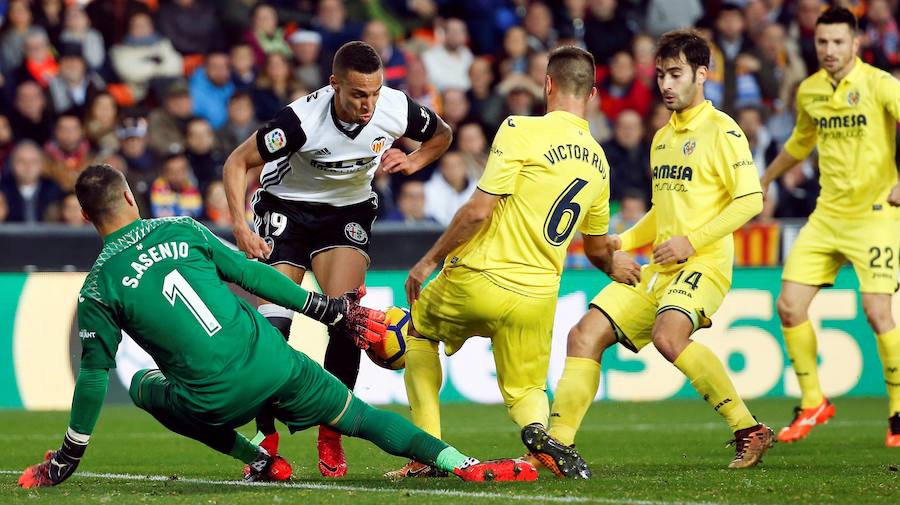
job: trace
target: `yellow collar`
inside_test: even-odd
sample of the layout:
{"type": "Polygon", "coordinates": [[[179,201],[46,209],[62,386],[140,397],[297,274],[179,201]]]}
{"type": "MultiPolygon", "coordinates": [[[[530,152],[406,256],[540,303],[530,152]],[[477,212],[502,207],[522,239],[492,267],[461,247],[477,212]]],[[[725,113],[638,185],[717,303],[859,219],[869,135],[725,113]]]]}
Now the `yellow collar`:
{"type": "Polygon", "coordinates": [[[701,116],[707,111],[714,108],[709,100],[706,100],[700,104],[691,108],[676,112],[671,115],[669,123],[675,131],[687,130],[695,130],[701,116]]]}
{"type": "Polygon", "coordinates": [[[589,123],[587,120],[569,112],[560,110],[556,110],[547,113],[546,115],[558,115],[559,117],[564,119],[575,124],[583,129],[588,130],[589,128],[589,123]]]}

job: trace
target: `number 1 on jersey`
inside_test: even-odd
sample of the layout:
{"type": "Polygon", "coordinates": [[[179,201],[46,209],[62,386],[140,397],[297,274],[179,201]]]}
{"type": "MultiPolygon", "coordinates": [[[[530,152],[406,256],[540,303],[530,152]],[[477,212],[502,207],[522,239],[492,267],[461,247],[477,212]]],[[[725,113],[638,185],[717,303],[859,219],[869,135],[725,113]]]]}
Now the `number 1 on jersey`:
{"type": "Polygon", "coordinates": [[[221,329],[221,325],[206,305],[184,277],[176,270],[171,271],[164,279],[162,293],[169,303],[174,307],[177,298],[180,298],[190,310],[194,316],[209,336],[211,337],[221,329]]]}

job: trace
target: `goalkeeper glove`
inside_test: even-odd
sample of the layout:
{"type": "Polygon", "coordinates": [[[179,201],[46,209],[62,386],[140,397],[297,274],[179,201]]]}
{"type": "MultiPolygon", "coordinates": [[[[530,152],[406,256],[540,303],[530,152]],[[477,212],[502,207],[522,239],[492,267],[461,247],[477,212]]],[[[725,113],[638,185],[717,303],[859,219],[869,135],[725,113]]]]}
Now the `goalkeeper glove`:
{"type": "Polygon", "coordinates": [[[66,434],[62,446],[58,451],[47,451],[43,462],[26,468],[18,481],[18,485],[24,488],[42,487],[58,485],[70,477],[75,471],[87,447],[87,439],[69,429],[66,434]]]}
{"type": "Polygon", "coordinates": [[[360,306],[358,302],[365,294],[364,285],[337,298],[310,292],[302,311],[305,315],[334,328],[339,335],[353,340],[358,348],[365,350],[371,345],[382,341],[387,330],[384,312],[360,306]]]}

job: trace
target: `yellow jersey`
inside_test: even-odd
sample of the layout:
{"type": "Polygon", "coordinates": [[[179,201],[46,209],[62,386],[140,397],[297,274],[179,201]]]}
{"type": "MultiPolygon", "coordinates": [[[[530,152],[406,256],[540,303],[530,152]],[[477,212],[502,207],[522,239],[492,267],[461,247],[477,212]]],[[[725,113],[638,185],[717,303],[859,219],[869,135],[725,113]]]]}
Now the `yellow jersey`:
{"type": "MultiPolygon", "coordinates": [[[[675,236],[686,236],[715,218],[735,199],[761,192],[759,178],[746,137],[734,120],[707,101],[690,109],[672,114],[668,123],[655,134],[651,147],[652,197],[656,226],[655,246],[675,236]]],[[[692,258],[704,258],[730,281],[734,258],[733,236],[729,234],[700,248],[692,258]]],[[[681,266],[676,264],[669,267],[659,267],[661,271],[676,270],[681,266]]]]}
{"type": "Polygon", "coordinates": [[[609,222],[609,167],[603,150],[590,133],[586,120],[565,111],[553,111],[541,117],[510,116],[502,124],[491,147],[485,171],[478,184],[479,190],[495,195],[502,195],[490,218],[474,237],[450,253],[445,262],[445,268],[465,267],[481,272],[493,282],[512,291],[529,296],[551,296],[557,294],[567,249],[576,229],[588,235],[606,235],[609,222]]]}
{"type": "Polygon", "coordinates": [[[852,70],[835,87],[825,70],[820,70],[802,82],[797,93],[797,123],[784,148],[793,158],[804,159],[818,146],[820,181],[821,190],[815,210],[834,217],[896,218],[897,212],[886,203],[890,190],[898,181],[895,158],[896,148],[896,126],[900,116],[900,82],[888,73],[865,63],[857,58],[852,70]]]}

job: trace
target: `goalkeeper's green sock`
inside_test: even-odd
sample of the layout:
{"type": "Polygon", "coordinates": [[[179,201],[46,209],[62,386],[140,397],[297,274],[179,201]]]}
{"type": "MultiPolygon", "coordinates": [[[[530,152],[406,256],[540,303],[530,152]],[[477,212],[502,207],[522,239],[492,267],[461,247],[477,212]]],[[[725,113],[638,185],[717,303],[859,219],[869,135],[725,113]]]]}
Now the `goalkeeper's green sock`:
{"type": "Polygon", "coordinates": [[[341,433],[369,440],[383,450],[393,455],[406,457],[450,472],[462,463],[467,457],[441,440],[416,427],[409,421],[398,414],[377,409],[370,406],[354,396],[344,415],[339,419],[334,428],[341,433]]]}
{"type": "Polygon", "coordinates": [[[235,437],[234,446],[228,454],[244,463],[248,464],[255,460],[260,454],[260,449],[240,433],[235,432],[235,437]]]}

